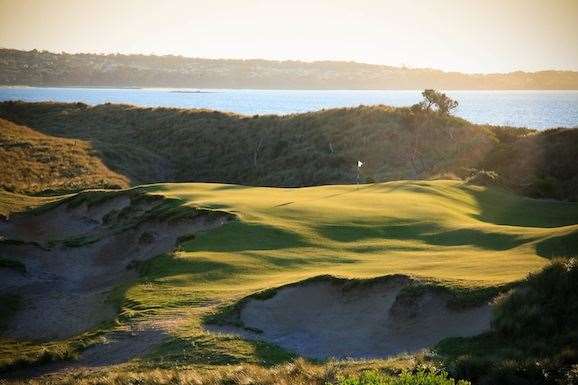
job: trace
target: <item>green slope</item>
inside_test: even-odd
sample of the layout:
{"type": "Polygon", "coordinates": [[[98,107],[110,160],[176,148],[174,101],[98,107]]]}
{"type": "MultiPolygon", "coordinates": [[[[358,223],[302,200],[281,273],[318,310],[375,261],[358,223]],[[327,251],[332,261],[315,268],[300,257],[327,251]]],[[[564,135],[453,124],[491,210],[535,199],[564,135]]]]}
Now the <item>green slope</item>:
{"type": "MultiPolygon", "coordinates": [[[[402,181],[381,184],[352,186],[327,186],[295,189],[263,188],[213,184],[172,184],[154,185],[149,188],[164,195],[189,200],[191,204],[230,211],[238,215],[240,220],[182,246],[175,258],[184,261],[208,260],[247,277],[251,282],[259,276],[287,281],[303,276],[325,273],[361,277],[400,273],[462,283],[469,286],[498,284],[521,279],[529,272],[543,266],[550,250],[545,246],[551,239],[571,234],[578,229],[578,204],[542,201],[523,198],[497,190],[470,186],[454,181],[402,181]]],[[[231,274],[239,283],[238,274],[231,274]]]]}
{"type": "Polygon", "coordinates": [[[197,206],[230,211],[238,215],[239,220],[182,245],[174,254],[159,257],[148,264],[142,283],[127,290],[125,314],[163,313],[177,308],[192,312],[190,333],[199,336],[199,316],[211,310],[207,303],[222,305],[259,290],[323,274],[330,274],[349,277],[370,277],[396,273],[403,273],[468,288],[493,286],[523,279],[528,272],[539,270],[548,260],[540,255],[554,250],[546,245],[553,239],[560,238],[562,243],[569,242],[572,250],[578,249],[571,236],[578,231],[578,204],[534,200],[520,197],[498,190],[469,186],[453,181],[408,182],[402,181],[382,184],[353,186],[327,186],[293,189],[250,187],[214,184],[165,184],[148,186],[149,191],[186,200],[197,206]]]}
{"type": "Polygon", "coordinates": [[[174,254],[157,257],[146,265],[141,283],[126,290],[123,314],[130,317],[183,313],[190,321],[159,352],[158,359],[207,364],[239,362],[279,358],[270,352],[262,354],[260,345],[228,337],[208,336],[200,327],[202,317],[253,292],[318,275],[329,274],[354,278],[372,277],[395,273],[403,273],[436,281],[444,285],[469,289],[500,285],[523,279],[529,272],[536,271],[546,265],[550,256],[578,250],[578,204],[536,200],[520,197],[500,190],[471,186],[455,181],[400,181],[381,184],[353,186],[327,186],[304,188],[269,188],[214,184],[164,184],[145,186],[149,192],[182,199],[198,206],[229,211],[239,216],[238,220],[181,245],[174,254]]]}
{"type": "MultiPolygon", "coordinates": [[[[182,200],[187,204],[205,208],[224,210],[236,214],[239,219],[181,244],[175,252],[155,258],[142,267],[142,277],[135,285],[119,289],[115,295],[121,302],[121,320],[176,317],[186,322],[171,332],[171,338],[149,359],[151,363],[207,365],[243,362],[275,362],[288,358],[286,354],[265,345],[232,337],[207,334],[201,327],[202,318],[254,292],[319,275],[328,274],[353,278],[362,278],[401,273],[434,281],[444,285],[467,290],[494,287],[523,279],[530,272],[536,271],[546,265],[549,257],[566,255],[578,251],[578,204],[523,198],[498,189],[478,187],[455,181],[400,181],[370,185],[337,185],[301,188],[274,188],[195,183],[158,184],[138,187],[144,191],[182,200]]],[[[21,348],[15,345],[11,354],[21,348]]]]}

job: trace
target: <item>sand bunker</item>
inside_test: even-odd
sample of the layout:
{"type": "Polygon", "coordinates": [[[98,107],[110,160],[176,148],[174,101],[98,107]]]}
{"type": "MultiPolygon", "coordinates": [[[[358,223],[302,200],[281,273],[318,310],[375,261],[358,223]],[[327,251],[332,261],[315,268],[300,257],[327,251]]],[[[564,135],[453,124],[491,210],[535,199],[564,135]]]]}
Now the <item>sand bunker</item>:
{"type": "Polygon", "coordinates": [[[138,277],[136,269],[138,263],[172,250],[180,238],[220,226],[233,218],[229,213],[183,208],[177,217],[168,216],[163,208],[173,208],[163,197],[131,191],[105,193],[94,203],[79,201],[77,197],[43,212],[23,214],[0,223],[0,256],[22,263],[26,269],[0,268],[0,296],[19,297],[22,305],[9,319],[1,335],[14,338],[29,340],[48,340],[65,338],[78,334],[115,317],[117,309],[107,300],[116,286],[130,282],[138,277]]]}
{"type": "Polygon", "coordinates": [[[477,335],[490,328],[491,309],[487,304],[460,310],[448,308],[449,294],[433,289],[427,289],[416,291],[402,290],[417,283],[404,275],[367,281],[352,281],[327,277],[318,278],[280,288],[272,297],[262,300],[254,298],[246,298],[228,319],[237,326],[209,326],[210,330],[237,334],[250,339],[259,339],[267,341],[306,357],[321,359],[332,357],[339,358],[368,358],[385,357],[405,352],[415,352],[434,345],[446,337],[459,337],[477,335]]]}

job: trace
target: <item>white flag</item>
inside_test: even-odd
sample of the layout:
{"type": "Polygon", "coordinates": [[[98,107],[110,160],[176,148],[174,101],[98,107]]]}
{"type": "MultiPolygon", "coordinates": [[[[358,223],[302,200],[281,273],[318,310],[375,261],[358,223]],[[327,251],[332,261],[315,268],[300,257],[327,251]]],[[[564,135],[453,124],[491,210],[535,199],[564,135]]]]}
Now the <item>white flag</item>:
{"type": "Polygon", "coordinates": [[[357,164],[358,168],[361,168],[363,166],[363,162],[362,162],[358,160],[357,164]]]}

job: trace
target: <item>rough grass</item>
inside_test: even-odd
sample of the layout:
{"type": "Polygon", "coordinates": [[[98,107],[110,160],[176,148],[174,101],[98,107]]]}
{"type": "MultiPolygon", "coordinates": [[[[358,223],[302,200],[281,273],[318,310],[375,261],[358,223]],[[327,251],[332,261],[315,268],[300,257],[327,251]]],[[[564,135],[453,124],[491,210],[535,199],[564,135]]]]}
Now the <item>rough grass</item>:
{"type": "Polygon", "coordinates": [[[32,341],[18,341],[4,338],[0,338],[0,379],[3,373],[9,373],[15,370],[23,369],[56,361],[71,360],[77,358],[80,353],[88,347],[103,342],[101,337],[106,328],[92,331],[66,340],[41,343],[37,343],[32,341]]]}
{"type": "Polygon", "coordinates": [[[0,105],[0,117],[26,126],[39,132],[27,130],[9,138],[3,149],[6,157],[18,166],[7,173],[3,183],[19,191],[95,188],[109,185],[124,186],[129,179],[132,184],[167,182],[217,182],[264,186],[303,186],[356,183],[357,161],[362,159],[361,180],[369,182],[408,179],[428,179],[451,173],[463,178],[489,171],[501,183],[519,193],[533,197],[578,200],[578,155],[575,150],[578,145],[578,129],[561,129],[538,132],[529,129],[475,125],[456,117],[385,106],[364,106],[334,109],[283,116],[269,115],[251,117],[215,111],[168,108],[142,108],[126,105],[105,104],[92,107],[81,103],[44,103],[4,102],[0,105]],[[40,161],[48,161],[52,168],[45,167],[40,161]],[[22,167],[29,162],[30,170],[22,167]]]}
{"type": "Polygon", "coordinates": [[[415,119],[419,124],[410,127],[408,109],[383,106],[344,108],[282,116],[271,115],[250,117],[216,111],[169,108],[141,108],[133,106],[108,104],[92,107],[79,103],[40,103],[0,102],[0,116],[52,136],[90,143],[100,158],[111,170],[130,179],[133,184],[188,181],[234,183],[247,185],[294,186],[355,183],[357,161],[363,159],[362,180],[387,180],[413,178],[426,178],[446,171],[476,166],[482,158],[496,143],[491,130],[473,125],[459,118],[428,114],[415,119]]]}
{"type": "Polygon", "coordinates": [[[62,197],[34,197],[8,192],[0,189],[0,220],[2,217],[6,218],[13,214],[25,211],[42,206],[46,206],[51,202],[59,201],[62,197]]]}
{"type": "MultiPolygon", "coordinates": [[[[369,361],[332,361],[322,364],[299,359],[271,367],[248,364],[208,368],[148,369],[121,368],[104,371],[61,374],[39,380],[23,381],[24,384],[35,385],[39,384],[120,385],[136,384],[143,385],[270,385],[438,385],[454,385],[453,380],[447,378],[446,374],[436,369],[434,365],[420,357],[404,357],[393,360],[369,361]]],[[[466,385],[466,382],[459,382],[458,385],[466,385]]]]}
{"type": "Polygon", "coordinates": [[[501,296],[497,302],[492,330],[484,335],[472,338],[447,339],[437,347],[437,351],[445,356],[452,374],[483,384],[554,384],[558,385],[575,384],[578,378],[578,265],[575,258],[555,260],[542,271],[530,275],[521,287],[501,296]]]}
{"type": "Polygon", "coordinates": [[[0,163],[11,166],[0,168],[0,188],[11,191],[29,194],[59,194],[91,188],[115,188],[128,187],[128,179],[108,169],[99,156],[86,141],[58,138],[39,133],[27,127],[14,124],[4,119],[0,119],[0,163]]]}
{"type": "MultiPolygon", "coordinates": [[[[424,371],[419,371],[415,373],[405,372],[397,376],[385,375],[375,371],[366,371],[354,376],[340,378],[334,385],[455,385],[456,381],[448,376],[446,372],[424,371]]],[[[459,380],[456,385],[471,385],[468,381],[459,380]]]]}

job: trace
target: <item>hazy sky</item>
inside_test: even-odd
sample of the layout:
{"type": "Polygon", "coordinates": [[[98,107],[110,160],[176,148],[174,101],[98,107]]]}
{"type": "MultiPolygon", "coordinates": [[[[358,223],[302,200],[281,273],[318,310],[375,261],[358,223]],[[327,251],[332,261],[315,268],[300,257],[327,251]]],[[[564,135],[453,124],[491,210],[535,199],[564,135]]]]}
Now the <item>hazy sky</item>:
{"type": "Polygon", "coordinates": [[[467,72],[504,72],[516,70],[569,69],[578,70],[578,0],[312,0],[188,0],[0,0],[0,47],[71,52],[169,54],[213,58],[250,58],[311,60],[349,60],[372,63],[434,68],[467,72]]]}

